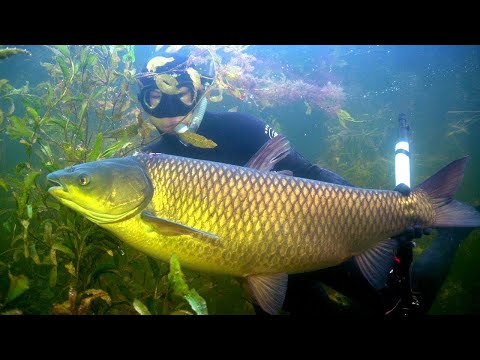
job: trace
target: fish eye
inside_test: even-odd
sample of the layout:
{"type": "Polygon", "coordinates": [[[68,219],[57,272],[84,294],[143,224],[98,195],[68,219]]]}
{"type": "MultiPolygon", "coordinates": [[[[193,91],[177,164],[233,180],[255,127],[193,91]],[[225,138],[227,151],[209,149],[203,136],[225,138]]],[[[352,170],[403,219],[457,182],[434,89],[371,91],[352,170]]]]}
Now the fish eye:
{"type": "Polygon", "coordinates": [[[90,181],[90,176],[87,174],[80,174],[78,178],[79,182],[80,185],[83,186],[87,185],[90,181]]]}

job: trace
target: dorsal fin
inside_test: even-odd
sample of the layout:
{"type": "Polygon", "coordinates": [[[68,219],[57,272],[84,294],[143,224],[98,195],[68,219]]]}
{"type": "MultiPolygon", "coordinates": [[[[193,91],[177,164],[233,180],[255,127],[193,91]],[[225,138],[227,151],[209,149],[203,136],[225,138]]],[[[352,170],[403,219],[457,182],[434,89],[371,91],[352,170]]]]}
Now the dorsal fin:
{"type": "Polygon", "coordinates": [[[289,142],[284,135],[278,135],[270,140],[262,146],[248,162],[245,166],[259,170],[265,171],[269,171],[280,161],[286,157],[289,153],[291,148],[289,142]]]}

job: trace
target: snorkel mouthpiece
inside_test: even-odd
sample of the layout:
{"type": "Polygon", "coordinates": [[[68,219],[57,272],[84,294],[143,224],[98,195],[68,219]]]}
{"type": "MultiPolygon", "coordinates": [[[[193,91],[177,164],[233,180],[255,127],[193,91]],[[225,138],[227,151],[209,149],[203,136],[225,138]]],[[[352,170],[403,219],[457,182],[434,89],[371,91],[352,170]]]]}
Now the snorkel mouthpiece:
{"type": "Polygon", "coordinates": [[[180,123],[176,125],[173,130],[174,130],[175,133],[180,134],[181,134],[189,130],[189,127],[183,123],[180,123]]]}
{"type": "Polygon", "coordinates": [[[194,110],[192,115],[192,119],[189,125],[182,122],[176,125],[174,129],[175,133],[180,134],[185,133],[187,130],[195,134],[203,119],[207,106],[208,102],[206,98],[202,97],[199,103],[194,110]]]}

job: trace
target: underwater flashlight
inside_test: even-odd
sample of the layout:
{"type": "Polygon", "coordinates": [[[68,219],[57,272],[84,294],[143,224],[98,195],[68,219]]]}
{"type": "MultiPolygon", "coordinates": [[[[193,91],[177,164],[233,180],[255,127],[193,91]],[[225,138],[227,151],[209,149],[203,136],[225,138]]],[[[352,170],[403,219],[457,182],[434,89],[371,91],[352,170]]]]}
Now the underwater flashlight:
{"type": "Polygon", "coordinates": [[[402,183],[410,187],[410,157],[408,137],[409,125],[408,127],[406,115],[402,113],[399,116],[399,136],[398,141],[395,146],[395,184],[396,186],[402,183]]]}

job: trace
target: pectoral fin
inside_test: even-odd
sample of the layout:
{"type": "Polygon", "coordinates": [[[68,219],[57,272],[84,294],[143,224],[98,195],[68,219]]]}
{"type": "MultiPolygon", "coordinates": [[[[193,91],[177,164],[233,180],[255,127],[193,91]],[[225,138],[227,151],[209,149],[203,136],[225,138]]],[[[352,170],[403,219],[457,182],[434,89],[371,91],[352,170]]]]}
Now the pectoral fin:
{"type": "Polygon", "coordinates": [[[279,273],[275,274],[262,274],[247,276],[248,284],[254,298],[256,300],[263,310],[272,315],[278,314],[283,304],[286,294],[288,279],[288,275],[285,273],[279,273]]]}
{"type": "Polygon", "coordinates": [[[190,235],[196,238],[208,241],[215,245],[220,245],[220,239],[217,235],[213,234],[197,229],[172,221],[155,216],[147,212],[142,212],[141,217],[144,221],[148,223],[159,233],[166,236],[171,236],[190,235]]]}

